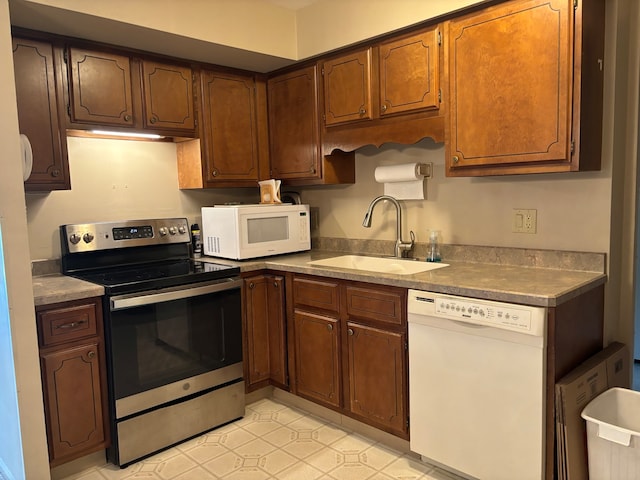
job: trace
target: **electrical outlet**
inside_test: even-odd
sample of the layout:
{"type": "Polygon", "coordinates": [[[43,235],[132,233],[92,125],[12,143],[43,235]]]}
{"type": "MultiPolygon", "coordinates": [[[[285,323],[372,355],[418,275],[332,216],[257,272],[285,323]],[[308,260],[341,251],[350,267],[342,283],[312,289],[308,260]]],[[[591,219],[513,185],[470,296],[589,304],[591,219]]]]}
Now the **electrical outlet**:
{"type": "Polygon", "coordinates": [[[537,231],[537,209],[514,209],[513,217],[512,232],[515,233],[524,233],[535,234],[537,231]]]}

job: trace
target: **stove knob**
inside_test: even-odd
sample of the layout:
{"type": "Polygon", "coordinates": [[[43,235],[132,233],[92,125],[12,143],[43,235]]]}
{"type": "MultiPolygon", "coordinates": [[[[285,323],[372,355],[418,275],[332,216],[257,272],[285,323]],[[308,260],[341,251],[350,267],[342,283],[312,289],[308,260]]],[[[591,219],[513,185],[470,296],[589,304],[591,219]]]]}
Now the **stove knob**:
{"type": "Polygon", "coordinates": [[[69,241],[73,244],[75,245],[79,243],[81,239],[81,236],[78,234],[74,233],[69,237],[69,241]]]}
{"type": "Polygon", "coordinates": [[[167,228],[165,227],[160,227],[159,232],[161,236],[166,236],[168,232],[167,228]]]}
{"type": "Polygon", "coordinates": [[[177,230],[175,226],[171,226],[170,228],[169,226],[169,232],[171,235],[175,235],[177,232],[177,230]]]}
{"type": "Polygon", "coordinates": [[[180,234],[185,234],[186,232],[187,231],[185,226],[179,226],[178,230],[180,234]]]}
{"type": "Polygon", "coordinates": [[[84,241],[84,242],[88,244],[89,243],[94,239],[94,235],[90,233],[85,233],[82,238],[84,241]]]}

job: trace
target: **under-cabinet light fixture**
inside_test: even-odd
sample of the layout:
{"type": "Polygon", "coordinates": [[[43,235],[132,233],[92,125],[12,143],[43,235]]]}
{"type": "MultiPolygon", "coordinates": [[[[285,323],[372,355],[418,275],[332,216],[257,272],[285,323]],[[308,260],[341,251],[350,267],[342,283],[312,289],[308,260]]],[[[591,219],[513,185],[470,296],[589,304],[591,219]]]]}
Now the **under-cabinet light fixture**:
{"type": "Polygon", "coordinates": [[[91,133],[98,135],[112,136],[129,137],[149,139],[160,139],[164,138],[164,136],[156,134],[137,133],[121,132],[116,131],[96,130],[92,130],[91,133]]]}

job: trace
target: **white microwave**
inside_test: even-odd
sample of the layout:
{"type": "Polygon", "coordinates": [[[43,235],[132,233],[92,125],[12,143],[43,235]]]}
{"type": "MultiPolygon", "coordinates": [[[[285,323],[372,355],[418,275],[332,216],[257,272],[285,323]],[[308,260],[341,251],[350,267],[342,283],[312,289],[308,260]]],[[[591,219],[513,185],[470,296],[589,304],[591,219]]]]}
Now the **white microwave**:
{"type": "Polygon", "coordinates": [[[210,256],[239,260],[302,251],[310,249],[310,218],[308,205],[275,204],[253,204],[251,205],[217,205],[213,207],[202,207],[202,238],[203,254],[210,256]]]}

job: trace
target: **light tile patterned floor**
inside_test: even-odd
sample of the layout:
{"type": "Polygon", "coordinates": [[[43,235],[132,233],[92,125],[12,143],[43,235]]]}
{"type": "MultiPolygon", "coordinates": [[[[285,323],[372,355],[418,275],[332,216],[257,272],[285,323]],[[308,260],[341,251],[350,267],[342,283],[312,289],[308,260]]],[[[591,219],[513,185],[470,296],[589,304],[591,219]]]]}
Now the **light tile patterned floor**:
{"type": "Polygon", "coordinates": [[[64,480],[126,480],[133,479],[156,480],[262,480],[266,479],[293,480],[458,480],[456,476],[386,447],[369,439],[270,399],[263,399],[247,406],[244,418],[123,469],[110,465],[90,469],[69,477],[64,480]]]}

